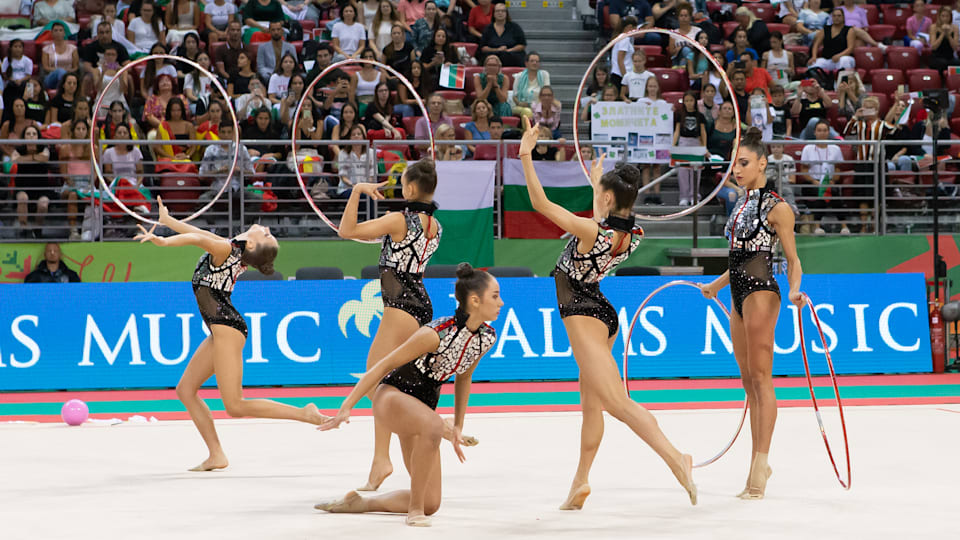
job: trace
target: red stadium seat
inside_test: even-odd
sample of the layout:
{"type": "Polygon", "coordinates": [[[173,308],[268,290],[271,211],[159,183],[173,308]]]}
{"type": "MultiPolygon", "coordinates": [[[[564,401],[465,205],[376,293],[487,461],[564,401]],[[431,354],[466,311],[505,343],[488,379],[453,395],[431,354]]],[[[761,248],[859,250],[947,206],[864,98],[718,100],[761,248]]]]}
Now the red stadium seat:
{"type": "Polygon", "coordinates": [[[891,25],[885,24],[875,24],[866,29],[869,35],[876,41],[881,42],[885,39],[893,39],[897,32],[897,28],[891,25]]]}
{"type": "Polygon", "coordinates": [[[887,48],[886,54],[889,68],[894,69],[899,69],[905,71],[915,69],[920,67],[920,53],[916,48],[908,46],[891,46],[887,48]]]}
{"type": "Polygon", "coordinates": [[[403,126],[405,130],[409,135],[414,136],[415,132],[415,128],[417,121],[420,117],[404,117],[402,120],[403,126]]]}
{"type": "Polygon", "coordinates": [[[474,43],[464,42],[455,42],[451,44],[455,49],[460,47],[464,47],[469,57],[474,57],[478,49],[478,44],[474,43]]]}
{"type": "Polygon", "coordinates": [[[476,90],[474,82],[474,74],[480,74],[483,70],[483,66],[467,66],[465,72],[465,79],[464,90],[468,96],[475,99],[476,90]]]}
{"type": "Polygon", "coordinates": [[[757,18],[767,23],[773,22],[776,18],[776,15],[779,10],[779,7],[775,8],[769,3],[744,3],[745,7],[752,11],[757,18]]]}
{"type": "Polygon", "coordinates": [[[769,22],[771,23],[767,23],[768,30],[771,32],[775,31],[779,31],[783,36],[790,32],[790,28],[788,24],[769,22]]]}
{"type": "MultiPolygon", "coordinates": [[[[960,92],[960,73],[953,73],[948,69],[946,76],[946,85],[947,89],[953,92],[960,92]]],[[[956,109],[960,109],[960,107],[956,107],[956,109]]]]}
{"type": "Polygon", "coordinates": [[[884,5],[880,8],[883,14],[883,21],[884,25],[890,25],[896,27],[896,33],[894,37],[901,38],[905,35],[905,28],[907,19],[912,15],[912,10],[909,6],[893,5],[884,5]]]}
{"type": "Polygon", "coordinates": [[[682,106],[682,102],[685,92],[681,91],[672,91],[670,92],[662,92],[661,98],[668,103],[672,104],[675,112],[681,111],[682,106]]]}
{"type": "Polygon", "coordinates": [[[941,78],[939,72],[933,69],[915,69],[907,72],[906,74],[909,83],[909,87],[912,92],[940,88],[942,87],[941,78]]]}
{"type": "Polygon", "coordinates": [[[729,21],[722,24],[722,30],[724,39],[729,39],[732,37],[731,34],[740,24],[736,21],[729,21]]]}
{"type": "Polygon", "coordinates": [[[211,42],[209,48],[209,54],[211,61],[211,63],[215,64],[219,61],[222,61],[222,56],[227,46],[225,40],[220,42],[211,42]]]}
{"type": "MultiPolygon", "coordinates": [[[[882,50],[878,47],[858,47],[854,49],[855,64],[858,69],[862,68],[867,70],[867,77],[871,76],[869,72],[876,69],[880,69],[884,67],[884,55],[882,50]]],[[[870,81],[868,79],[864,79],[865,83],[870,81]]]]}
{"type": "Polygon", "coordinates": [[[497,145],[476,145],[476,149],[473,156],[473,160],[496,160],[498,155],[497,145]]]}
{"type": "Polygon", "coordinates": [[[649,68],[657,67],[660,68],[667,68],[671,67],[670,59],[663,55],[648,55],[647,58],[646,67],[649,68]]]}
{"type": "Polygon", "coordinates": [[[503,67],[502,70],[503,74],[507,77],[508,87],[506,90],[512,89],[515,76],[526,69],[522,67],[503,67]]]}
{"type": "Polygon", "coordinates": [[[800,144],[795,144],[791,145],[785,145],[784,150],[784,154],[789,155],[795,159],[796,161],[800,161],[804,145],[800,144]]]}
{"type": "Polygon", "coordinates": [[[880,14],[879,9],[876,5],[864,3],[860,5],[867,13],[867,20],[869,25],[872,26],[880,23],[880,14]]]}
{"type": "Polygon", "coordinates": [[[196,201],[204,190],[204,188],[196,177],[179,173],[166,172],[161,174],[160,184],[159,188],[153,188],[157,195],[163,198],[166,205],[174,212],[189,212],[197,205],[196,201]]]}
{"type": "Polygon", "coordinates": [[[516,116],[509,116],[501,118],[505,127],[508,126],[515,128],[518,128],[520,125],[520,118],[516,116]]]}
{"type": "Polygon", "coordinates": [[[871,80],[872,88],[874,92],[886,94],[892,96],[895,94],[899,85],[905,84],[906,80],[902,71],[897,69],[879,69],[871,71],[871,80]]]}
{"type": "Polygon", "coordinates": [[[298,21],[302,28],[305,38],[309,39],[309,36],[316,27],[316,23],[312,20],[304,18],[306,19],[298,21]]]}
{"type": "Polygon", "coordinates": [[[456,100],[458,99],[462,101],[466,96],[465,92],[458,90],[438,90],[433,93],[441,96],[446,100],[456,100]]]}
{"type": "Polygon", "coordinates": [[[683,69],[661,68],[651,68],[650,71],[658,77],[661,88],[661,93],[668,92],[680,92],[685,91],[690,88],[686,73],[683,69]]]}
{"type": "Polygon", "coordinates": [[[663,48],[659,45],[639,44],[635,44],[633,49],[641,49],[646,53],[648,57],[654,55],[663,55],[663,48]]]}
{"type": "Polygon", "coordinates": [[[960,118],[951,118],[949,121],[951,129],[952,132],[956,133],[960,132],[960,118]]]}

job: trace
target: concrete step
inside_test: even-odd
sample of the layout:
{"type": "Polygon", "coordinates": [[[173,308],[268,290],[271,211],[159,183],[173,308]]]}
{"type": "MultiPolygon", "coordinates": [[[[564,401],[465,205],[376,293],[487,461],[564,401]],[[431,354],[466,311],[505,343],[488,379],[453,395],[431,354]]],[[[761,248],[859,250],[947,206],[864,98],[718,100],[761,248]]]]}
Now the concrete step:
{"type": "MultiPolygon", "coordinates": [[[[555,30],[560,31],[583,31],[583,27],[582,22],[570,20],[559,20],[539,19],[535,19],[525,20],[519,23],[524,31],[525,35],[529,38],[531,32],[555,30]]],[[[596,36],[596,32],[592,31],[586,31],[590,34],[592,34],[591,39],[596,36]]]]}
{"type": "Polygon", "coordinates": [[[581,73],[586,69],[595,56],[589,45],[579,42],[544,40],[528,40],[527,49],[537,51],[543,56],[545,69],[551,70],[551,66],[561,64],[570,64],[578,66],[581,73]]]}
{"type": "Polygon", "coordinates": [[[534,0],[526,2],[526,7],[512,5],[508,8],[511,20],[515,21],[538,20],[560,20],[580,22],[579,14],[575,15],[575,3],[564,3],[564,8],[554,7],[543,8],[541,3],[534,0]]]}
{"type": "Polygon", "coordinates": [[[537,42],[544,40],[561,40],[568,43],[572,41],[582,42],[592,48],[592,44],[595,33],[578,29],[569,30],[563,29],[544,29],[532,30],[527,28],[527,24],[524,22],[524,33],[528,43],[537,42]]]}

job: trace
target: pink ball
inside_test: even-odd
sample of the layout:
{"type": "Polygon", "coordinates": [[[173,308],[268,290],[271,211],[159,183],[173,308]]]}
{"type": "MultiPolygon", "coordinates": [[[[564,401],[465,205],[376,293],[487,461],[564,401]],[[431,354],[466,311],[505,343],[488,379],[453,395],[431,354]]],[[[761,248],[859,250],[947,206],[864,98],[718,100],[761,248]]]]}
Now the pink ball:
{"type": "Polygon", "coordinates": [[[83,401],[76,399],[72,399],[65,403],[61,410],[61,416],[65,423],[72,426],[79,426],[87,420],[89,413],[88,407],[83,401]]]}

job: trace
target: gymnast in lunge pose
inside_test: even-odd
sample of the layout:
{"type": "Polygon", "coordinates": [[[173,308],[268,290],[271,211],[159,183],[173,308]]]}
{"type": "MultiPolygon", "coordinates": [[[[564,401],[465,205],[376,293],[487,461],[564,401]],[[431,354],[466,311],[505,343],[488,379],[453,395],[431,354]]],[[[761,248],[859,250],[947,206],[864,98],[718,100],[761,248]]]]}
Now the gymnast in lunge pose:
{"type": "Polygon", "coordinates": [[[324,422],[319,429],[330,430],[349,420],[351,410],[363,396],[373,393],[373,410],[376,423],[399,436],[404,462],[411,476],[410,488],[364,498],[353,490],[342,499],[317,504],[314,508],[339,513],[389,512],[407,514],[406,523],[413,526],[430,526],[430,516],[437,511],[441,502],[441,464],[439,448],[442,437],[450,440],[460,461],[464,461],[461,433],[469,397],[472,374],[479,360],[496,342],[496,333],[485,321],[496,320],[503,303],[496,280],[487,272],[475,270],[466,262],[458,265],[455,295],[458,305],[455,315],[435,320],[417,330],[412,336],[369,369],[345,400],[336,416],[324,422]],[[445,423],[435,411],[443,382],[455,374],[455,418],[452,426],[445,423]]]}
{"type": "Polygon", "coordinates": [[[191,471],[208,471],[228,467],[228,461],[218,438],[210,410],[198,394],[201,385],[214,374],[226,412],[231,416],[288,419],[318,424],[325,418],[312,403],[299,408],[264,399],[244,399],[242,394],[243,348],[247,335],[247,327],[243,317],[231,303],[231,293],[239,276],[251,265],[266,275],[273,273],[273,262],[278,252],[278,242],[267,227],[256,224],[234,238],[229,240],[171,217],[159,197],[159,223],[179,234],[167,238],[154,235],[156,224],[149,231],[140,225],[141,233],[134,238],[142,243],[148,241],[160,246],[197,246],[207,251],[200,258],[193,275],[192,282],[200,313],[210,332],[209,336],[200,344],[187,366],[176,388],[177,395],[186,407],[209,450],[209,457],[191,471]]]}
{"type": "Polygon", "coordinates": [[[555,269],[555,278],[559,308],[580,373],[580,390],[583,419],[579,465],[568,497],[560,508],[564,510],[581,509],[590,492],[588,481],[589,472],[603,435],[603,410],[625,423],[663,459],[688,493],[691,503],[696,504],[697,490],[692,478],[692,458],[676,449],[661,431],[653,415],[631,399],[624,389],[612,351],[618,329],[618,314],[600,290],[599,282],[636,249],[643,235],[642,229],[636,226],[631,212],[641,179],[640,171],[631,165],[624,164],[603,175],[602,158],[593,163],[590,179],[594,192],[594,213],[602,222],[577,216],[548,199],[537,176],[531,154],[539,135],[538,126],[530,127],[528,119],[524,118],[525,131],[519,150],[532,207],[573,236],[560,256],[555,269]]]}
{"type": "MultiPolygon", "coordinates": [[[[412,336],[419,328],[433,319],[432,303],[423,284],[423,270],[439,246],[442,228],[433,214],[437,207],[433,200],[437,177],[434,160],[424,159],[409,166],[401,176],[402,194],[407,202],[403,212],[390,214],[358,224],[358,211],[361,194],[376,199],[384,198],[378,189],[386,184],[357,184],[351,193],[341,220],[339,236],[346,239],[369,240],[383,238],[379,266],[384,314],[368,353],[366,366],[368,370],[412,336]]],[[[375,422],[375,443],[374,456],[367,483],[358,491],[376,491],[384,480],[393,470],[389,455],[390,432],[375,422]]]]}
{"type": "Polygon", "coordinates": [[[794,232],[794,215],[789,205],[776,193],[765,188],[767,160],[761,134],[757,128],[750,128],[742,138],[732,171],[737,183],[747,191],[738,199],[724,231],[730,243],[728,270],[712,282],[700,287],[706,298],[714,298],[720,289],[729,284],[734,308],[729,322],[734,351],[749,404],[752,445],[752,457],[745,488],[738,496],[743,499],[762,499],[772,470],[768,465],[768,455],[777,415],[776,397],[772,377],[774,334],[781,303],[780,292],[772,270],[773,251],[779,238],[788,265],[789,299],[801,310],[803,299],[800,289],[802,270],[796,251],[794,232]]]}

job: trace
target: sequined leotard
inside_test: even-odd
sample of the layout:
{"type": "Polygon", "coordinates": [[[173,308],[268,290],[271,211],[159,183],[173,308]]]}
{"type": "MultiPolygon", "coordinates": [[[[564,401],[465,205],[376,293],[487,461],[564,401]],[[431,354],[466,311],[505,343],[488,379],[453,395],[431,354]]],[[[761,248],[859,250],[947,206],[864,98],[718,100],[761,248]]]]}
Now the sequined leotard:
{"type": "Polygon", "coordinates": [[[778,240],[775,230],[768,220],[769,212],[784,199],[773,191],[762,188],[747,191],[737,202],[725,228],[725,235],[730,242],[729,259],[728,265],[732,300],[735,309],[742,316],[743,303],[747,296],[756,291],[767,290],[780,294],[779,288],[773,274],[772,265],[772,252],[778,240]]]}
{"type": "MultiPolygon", "coordinates": [[[[609,336],[615,335],[619,325],[616,311],[600,290],[599,281],[630,256],[643,237],[643,230],[639,226],[629,225],[618,225],[618,230],[610,226],[610,220],[600,224],[596,240],[591,250],[586,255],[578,252],[578,238],[571,238],[557,262],[555,270],[555,280],[560,314],[561,318],[576,315],[593,317],[605,323],[608,328],[609,336]],[[616,230],[626,233],[615,246],[614,237],[616,230]]],[[[633,219],[627,220],[619,219],[632,224],[633,219]]]]}
{"type": "Polygon", "coordinates": [[[247,242],[233,239],[231,253],[220,266],[214,266],[211,253],[205,253],[199,260],[192,278],[193,288],[202,318],[208,327],[215,324],[225,325],[237,329],[247,336],[247,326],[243,317],[234,307],[231,302],[231,294],[238,277],[246,270],[246,266],[242,264],[241,258],[247,242]]]}
{"type": "Polygon", "coordinates": [[[429,322],[426,326],[436,330],[440,339],[440,344],[436,351],[422,356],[394,370],[383,379],[381,383],[393,386],[405,393],[417,398],[432,409],[436,409],[439,398],[442,383],[455,374],[459,375],[467,371],[492,347],[496,340],[496,333],[493,328],[486,324],[481,325],[475,333],[465,327],[466,315],[460,314],[454,317],[445,317],[429,322]]]}
{"type": "Polygon", "coordinates": [[[436,219],[428,219],[427,230],[424,229],[420,213],[431,215],[437,206],[420,203],[409,203],[403,212],[408,231],[402,242],[393,242],[389,235],[384,237],[379,264],[382,295],[384,306],[399,309],[408,313],[416,319],[421,326],[427,324],[433,317],[432,304],[423,284],[423,270],[439,245],[442,229],[436,219]],[[432,227],[436,227],[436,235],[429,239],[432,227]]]}

